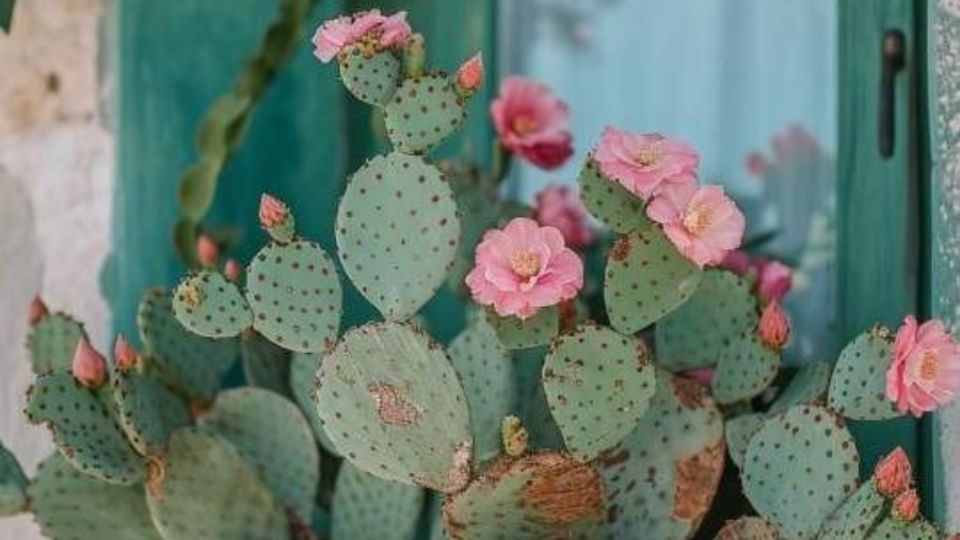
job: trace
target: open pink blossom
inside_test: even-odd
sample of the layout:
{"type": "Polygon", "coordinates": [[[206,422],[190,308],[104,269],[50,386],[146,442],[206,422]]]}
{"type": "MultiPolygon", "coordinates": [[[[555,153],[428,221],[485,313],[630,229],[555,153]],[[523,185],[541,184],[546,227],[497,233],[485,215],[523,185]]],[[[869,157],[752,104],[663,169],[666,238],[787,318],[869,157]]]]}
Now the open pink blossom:
{"type": "Polygon", "coordinates": [[[114,360],[118,368],[122,370],[127,370],[135,367],[138,363],[138,354],[122,335],[118,334],[114,344],[114,360]]]}
{"type": "Polygon", "coordinates": [[[32,299],[28,309],[28,322],[31,327],[39,323],[43,318],[47,316],[49,312],[47,307],[40,296],[38,295],[32,299]]]}
{"type": "Polygon", "coordinates": [[[793,277],[793,270],[779,261],[770,259],[760,259],[755,262],[757,270],[757,292],[764,301],[782,300],[792,287],[793,277]]]}
{"type": "Polygon", "coordinates": [[[919,325],[913,316],[907,316],[898,332],[894,343],[893,360],[886,374],[886,394],[888,399],[895,402],[900,413],[909,412],[918,417],[951,401],[960,389],[960,347],[948,333],[942,321],[931,320],[919,325]]]}
{"type": "Polygon", "coordinates": [[[694,184],[671,184],[666,185],[648,205],[646,211],[649,218],[662,225],[666,235],[683,255],[700,267],[721,263],[729,252],[740,246],[745,228],[745,218],[730,198],[725,195],[722,187],[713,185],[699,187],[694,184]]]}
{"type": "Polygon", "coordinates": [[[789,340],[790,332],[790,324],[789,319],[786,313],[782,308],[777,300],[772,300],[766,306],[762,312],[758,326],[758,333],[763,344],[775,350],[779,350],[783,348],[789,340]]]}
{"type": "Polygon", "coordinates": [[[483,305],[491,305],[500,316],[515,316],[525,319],[534,315],[541,308],[555,305],[576,296],[583,285],[583,262],[573,251],[565,246],[563,235],[556,228],[549,226],[542,227],[533,220],[526,218],[514,218],[503,230],[494,229],[486,232],[475,253],[475,266],[465,279],[475,301],[483,305]]]}
{"type": "Polygon", "coordinates": [[[511,76],[504,79],[500,87],[499,94],[491,105],[491,116],[501,144],[504,148],[518,155],[543,169],[553,169],[562,165],[573,153],[568,121],[568,110],[566,104],[556,98],[546,86],[523,77],[511,76]]]}
{"type": "Polygon", "coordinates": [[[899,446],[877,463],[874,471],[873,480],[878,492],[884,496],[892,499],[910,487],[912,480],[912,468],[908,457],[903,448],[899,446]]]}
{"type": "Polygon", "coordinates": [[[690,146],[682,142],[667,138],[659,134],[637,134],[619,130],[608,126],[602,134],[594,154],[594,158],[605,176],[621,184],[633,193],[645,200],[656,194],[663,184],[696,184],[696,171],[699,161],[698,153],[690,146]]]}
{"type": "Polygon", "coordinates": [[[545,188],[537,196],[533,218],[541,225],[555,227],[561,232],[567,245],[579,249],[590,245],[595,239],[595,234],[588,221],[588,215],[578,196],[567,186],[552,185],[545,188]]]}
{"type": "Polygon", "coordinates": [[[404,11],[400,11],[386,18],[376,29],[380,31],[379,45],[384,48],[388,48],[402,46],[410,36],[412,32],[411,28],[406,19],[407,13],[404,11]]]}
{"type": "Polygon", "coordinates": [[[81,339],[77,344],[72,361],[72,374],[80,383],[89,388],[96,389],[104,384],[106,377],[106,363],[104,357],[92,347],[86,339],[81,339]]]}
{"type": "Polygon", "coordinates": [[[369,35],[378,34],[377,42],[380,47],[389,48],[402,45],[410,37],[411,29],[406,20],[406,12],[399,12],[389,17],[384,16],[378,9],[374,9],[349,16],[344,16],[324,22],[316,31],[313,38],[315,56],[325,63],[330,61],[344,48],[360,40],[369,35]]]}
{"type": "Polygon", "coordinates": [[[903,522],[911,522],[918,518],[920,507],[920,499],[916,490],[911,488],[896,497],[891,508],[891,515],[897,520],[903,522]]]}

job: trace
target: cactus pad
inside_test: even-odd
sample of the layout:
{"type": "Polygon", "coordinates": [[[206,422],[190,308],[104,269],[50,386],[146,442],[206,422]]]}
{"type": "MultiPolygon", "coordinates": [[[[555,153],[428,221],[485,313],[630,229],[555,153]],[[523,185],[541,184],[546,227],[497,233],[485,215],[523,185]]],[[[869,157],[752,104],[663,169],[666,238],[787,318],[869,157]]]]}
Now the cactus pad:
{"type": "Polygon", "coordinates": [[[117,419],[131,445],[142,455],[158,456],[164,452],[171,433],[176,429],[191,424],[192,418],[186,404],[153,375],[131,371],[124,372],[111,365],[110,377],[117,414],[117,419]]]}
{"type": "Polygon", "coordinates": [[[440,170],[419,157],[395,153],[375,157],[353,175],[338,209],[336,235],[340,258],[345,271],[362,294],[389,320],[403,320],[414,314],[435,292],[443,283],[456,255],[461,230],[452,193],[440,170]]]}
{"type": "Polygon", "coordinates": [[[827,392],[833,366],[826,362],[810,362],[800,367],[768,410],[768,414],[778,414],[796,405],[805,404],[822,404],[827,392]]]}
{"type": "Polygon", "coordinates": [[[178,320],[193,333],[210,338],[221,338],[237,336],[252,324],[252,315],[247,303],[236,286],[218,272],[202,271],[184,279],[173,294],[173,310],[178,320]]]}
{"type": "Polygon", "coordinates": [[[411,326],[390,322],[368,324],[348,332],[333,351],[324,358],[317,381],[317,408],[330,439],[345,458],[358,467],[386,479],[419,484],[442,492],[457,492],[469,481],[472,450],[472,438],[465,395],[454,368],[441,347],[422,331],[411,326]]]}
{"type": "Polygon", "coordinates": [[[753,436],[763,425],[766,419],[765,415],[758,413],[747,413],[730,419],[726,422],[725,429],[725,438],[728,452],[734,464],[741,468],[743,467],[743,459],[750,441],[753,436]]]}
{"type": "Polygon", "coordinates": [[[554,306],[539,309],[537,313],[526,319],[511,316],[501,317],[491,310],[486,311],[486,320],[494,330],[497,338],[504,347],[511,350],[524,349],[546,345],[552,341],[559,331],[560,323],[559,309],[554,306]]]}
{"type": "Polygon", "coordinates": [[[405,79],[384,108],[387,135],[398,151],[411,154],[418,154],[427,152],[440,143],[460,127],[466,116],[463,99],[457,93],[453,82],[441,72],[405,79]]]}
{"type": "Polygon", "coordinates": [[[604,285],[604,298],[609,318],[613,327],[624,334],[632,334],[646,327],[667,315],[687,301],[696,290],[703,272],[677,251],[659,227],[653,226],[620,236],[608,254],[604,285]]]}
{"type": "Polygon", "coordinates": [[[835,365],[828,394],[828,405],[845,417],[858,420],[882,420],[900,416],[894,403],[886,398],[886,373],[893,360],[893,349],[886,330],[878,328],[859,335],[843,349],[835,365]]]}
{"type": "Polygon", "coordinates": [[[597,163],[590,155],[586,161],[578,179],[581,200],[590,213],[616,232],[625,234],[646,228],[651,224],[645,214],[645,202],[618,183],[607,179],[603,176],[597,163]]]}
{"type": "Polygon", "coordinates": [[[779,536],[776,529],[768,522],[762,518],[751,516],[745,516],[732,521],[727,522],[723,528],[715,536],[714,540],[778,540],[779,536]]]}
{"type": "Polygon", "coordinates": [[[390,100],[397,88],[401,74],[401,61],[393,50],[386,50],[369,54],[362,45],[355,45],[347,48],[338,55],[338,59],[341,77],[344,86],[358,99],[368,104],[376,106],[383,106],[390,100]]]}
{"type": "Polygon", "coordinates": [[[162,471],[147,487],[147,502],[155,525],[165,540],[256,540],[288,537],[288,518],[283,508],[254,470],[226,440],[214,434],[201,432],[192,427],[176,431],[171,438],[169,450],[162,463],[162,471]]]}
{"type": "Polygon", "coordinates": [[[423,508],[425,496],[424,490],[418,487],[382,479],[352,466],[348,462],[343,464],[338,474],[334,493],[331,537],[335,539],[362,540],[413,540],[416,536],[419,518],[423,508]]]}
{"type": "Polygon", "coordinates": [[[528,433],[530,447],[538,449],[566,450],[562,434],[550,409],[542,382],[542,369],[545,362],[546,346],[513,352],[514,368],[516,374],[519,417],[528,433]]]}
{"type": "Polygon", "coordinates": [[[712,392],[717,401],[724,405],[751,398],[763,392],[773,381],[779,372],[781,361],[779,352],[764,345],[754,329],[750,329],[731,339],[720,351],[720,360],[714,371],[712,381],[712,392]]]}
{"type": "Polygon", "coordinates": [[[129,485],[141,481],[144,476],[144,463],[127,441],[111,415],[94,392],[83,386],[70,375],[63,373],[52,373],[38,378],[28,392],[26,414],[31,423],[35,424],[46,423],[51,431],[56,445],[64,457],[77,468],[89,475],[111,483],[129,485]]]}
{"type": "Polygon", "coordinates": [[[34,373],[38,375],[54,372],[70,373],[74,354],[79,341],[86,338],[86,334],[81,324],[69,316],[61,313],[53,313],[44,317],[35,325],[31,328],[28,337],[28,347],[31,354],[31,360],[34,373]]]}
{"type": "Polygon", "coordinates": [[[916,520],[908,523],[901,522],[889,515],[887,518],[880,522],[870,534],[864,540],[937,540],[941,537],[937,529],[933,525],[922,518],[916,520]]]}
{"type": "Polygon", "coordinates": [[[859,458],[855,444],[842,418],[824,407],[807,405],[799,405],[766,422],[751,439],[746,452],[741,476],[745,494],[760,514],[777,525],[785,537],[800,539],[813,538],[828,516],[856,489],[859,471],[859,458]]]}
{"type": "Polygon", "coordinates": [[[563,435],[566,446],[573,456],[582,461],[587,461],[617,444],[635,429],[646,410],[655,391],[655,369],[651,363],[648,351],[641,341],[625,337],[609,329],[592,324],[586,324],[556,339],[551,346],[544,365],[542,375],[545,393],[553,415],[563,435]]]}
{"type": "Polygon", "coordinates": [[[817,536],[817,540],[859,540],[867,537],[868,533],[877,523],[882,518],[885,507],[885,499],[876,489],[873,481],[868,481],[843,502],[824,524],[817,536]]]}
{"type": "Polygon", "coordinates": [[[152,523],[143,495],[142,486],[121,486],[107,483],[79,472],[59,454],[54,454],[40,463],[35,477],[28,487],[28,493],[35,519],[46,537],[53,539],[92,540],[161,540],[160,536],[152,523]]]}
{"type": "Polygon", "coordinates": [[[656,327],[657,362],[661,367],[673,371],[696,369],[714,365],[720,362],[721,351],[729,351],[724,346],[737,338],[745,331],[751,331],[757,326],[759,319],[755,298],[748,281],[724,270],[707,270],[694,294],[689,301],[659,321],[656,327]]]}
{"type": "Polygon", "coordinates": [[[0,444],[0,516],[9,516],[25,510],[27,501],[25,492],[27,480],[17,460],[9,450],[0,444]]]}
{"type": "Polygon", "coordinates": [[[500,429],[501,419],[512,411],[516,393],[514,378],[513,361],[508,351],[499,343],[493,330],[482,315],[475,314],[466,329],[449,344],[448,353],[451,361],[462,382],[467,399],[474,440],[474,456],[478,462],[494,457],[499,453],[501,444],[500,429]]]}
{"type": "Polygon", "coordinates": [[[289,384],[290,376],[291,353],[285,349],[268,340],[257,332],[252,332],[243,336],[240,349],[244,375],[248,385],[267,389],[287,397],[291,395],[289,384]]]}
{"type": "Polygon", "coordinates": [[[447,536],[454,540],[493,540],[508,537],[512,540],[541,540],[547,538],[590,538],[604,517],[603,498],[604,488],[602,479],[593,465],[581,463],[563,454],[546,452],[532,454],[518,458],[502,458],[463,491],[449,497],[442,508],[447,536]]]}
{"type": "Polygon", "coordinates": [[[336,456],[340,455],[329,438],[317,412],[317,407],[314,400],[315,383],[316,375],[322,363],[322,355],[315,353],[294,353],[291,358],[290,373],[290,387],[294,399],[308,421],[317,440],[326,451],[336,456]]]}
{"type": "Polygon", "coordinates": [[[286,244],[270,243],[257,253],[247,268],[247,299],[254,314],[254,328],[269,340],[289,350],[301,352],[320,352],[335,342],[339,328],[342,306],[342,295],[339,280],[331,257],[313,241],[297,240],[286,244]]]}
{"type": "Polygon", "coordinates": [[[137,319],[141,340],[152,363],[160,372],[164,380],[193,398],[211,400],[221,385],[222,378],[236,360],[238,349],[237,340],[231,339],[216,340],[199,336],[185,329],[175,317],[172,308],[172,295],[169,290],[161,288],[147,289],[139,305],[137,319]]]}
{"type": "Polygon", "coordinates": [[[648,411],[641,419],[639,426],[619,445],[601,455],[598,462],[601,473],[606,482],[605,496],[608,519],[603,534],[594,538],[609,540],[634,537],[637,531],[643,531],[644,538],[671,539],[689,538],[697,528],[709,508],[717,489],[724,465],[723,419],[717,406],[701,385],[658,369],[656,375],[656,390],[648,411]]]}

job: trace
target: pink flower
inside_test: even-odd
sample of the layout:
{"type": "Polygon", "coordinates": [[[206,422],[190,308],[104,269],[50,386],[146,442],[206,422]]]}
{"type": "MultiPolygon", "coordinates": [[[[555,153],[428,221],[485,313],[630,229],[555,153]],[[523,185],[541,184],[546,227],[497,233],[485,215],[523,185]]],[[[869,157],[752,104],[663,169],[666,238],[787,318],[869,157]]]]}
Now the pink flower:
{"type": "Polygon", "coordinates": [[[778,300],[782,300],[792,287],[793,272],[791,268],[778,261],[774,260],[761,259],[756,262],[757,272],[757,291],[761,298],[767,301],[778,300]]]}
{"type": "Polygon", "coordinates": [[[138,363],[138,354],[129,344],[123,335],[117,335],[114,346],[114,359],[117,366],[120,370],[127,370],[135,367],[138,363]]]}
{"type": "Polygon", "coordinates": [[[661,224],[666,235],[682,254],[701,268],[706,264],[720,264],[730,251],[740,246],[745,228],[745,218],[731,199],[725,195],[722,187],[711,185],[699,187],[694,184],[678,184],[668,183],[648,205],[646,211],[649,218],[661,224]]]}
{"type": "Polygon", "coordinates": [[[228,259],[224,266],[224,273],[228,280],[232,282],[238,282],[241,272],[241,267],[237,260],[232,258],[228,259]]]}
{"type": "Polygon", "coordinates": [[[555,227],[541,227],[533,220],[526,218],[515,218],[502,230],[494,229],[486,232],[475,253],[475,266],[467,276],[465,282],[470,289],[474,300],[483,305],[492,305],[500,316],[517,316],[523,319],[533,316],[540,308],[552,306],[576,296],[583,285],[583,263],[575,253],[565,246],[563,235],[555,227]]]}
{"type": "Polygon", "coordinates": [[[368,35],[379,34],[378,43],[380,47],[387,48],[398,46],[403,44],[411,34],[411,29],[406,20],[406,12],[399,12],[389,17],[385,17],[378,9],[358,13],[351,16],[344,16],[324,22],[316,31],[312,40],[315,47],[314,55],[325,63],[330,61],[345,47],[359,41],[368,35]]]}
{"type": "Polygon", "coordinates": [[[696,182],[696,171],[699,160],[697,152],[690,146],[680,141],[669,139],[659,134],[636,134],[607,127],[602,134],[594,156],[605,176],[621,184],[633,193],[645,200],[656,194],[659,188],[665,184],[692,184],[696,182]]]}
{"type": "Polygon", "coordinates": [[[283,225],[289,214],[289,210],[286,204],[279,200],[267,194],[262,194],[259,210],[259,218],[261,225],[264,229],[269,229],[283,225]]]}
{"type": "Polygon", "coordinates": [[[941,320],[929,320],[918,327],[917,320],[912,316],[907,316],[897,334],[894,344],[893,361],[886,374],[886,394],[888,399],[895,402],[901,413],[910,412],[917,417],[951,401],[960,387],[960,347],[947,332],[941,320]]]}
{"type": "Polygon", "coordinates": [[[891,510],[892,516],[896,519],[903,522],[910,522],[915,520],[919,516],[920,501],[919,497],[915,489],[910,489],[897,496],[893,503],[891,510]]]}
{"type": "Polygon", "coordinates": [[[74,377],[83,385],[93,389],[99,388],[104,383],[106,376],[106,362],[102,355],[93,348],[86,339],[81,339],[77,345],[72,362],[72,372],[74,377]]]}
{"type": "Polygon", "coordinates": [[[465,93],[471,94],[477,91],[483,82],[484,74],[484,67],[482,57],[482,53],[477,53],[472,57],[461,65],[457,72],[457,85],[460,90],[465,93]]]}
{"type": "Polygon", "coordinates": [[[382,21],[376,29],[380,32],[379,45],[383,48],[388,48],[402,46],[410,36],[412,32],[411,28],[406,19],[407,13],[404,11],[400,11],[382,21]]]}
{"type": "Polygon", "coordinates": [[[215,242],[207,235],[200,235],[197,240],[197,258],[201,265],[206,267],[216,265],[219,258],[219,248],[215,242]]]}
{"type": "Polygon", "coordinates": [[[583,248],[591,244],[595,238],[594,232],[588,223],[587,213],[580,199],[566,186],[548,186],[537,195],[533,218],[542,226],[552,226],[559,230],[563,236],[566,244],[574,248],[583,248]]]}
{"type": "Polygon", "coordinates": [[[888,498],[894,498],[909,488],[912,482],[912,468],[908,457],[902,447],[898,447],[879,462],[875,468],[873,479],[878,492],[888,498]]]}
{"type": "Polygon", "coordinates": [[[751,268],[752,262],[749,254],[742,250],[736,249],[727,253],[720,265],[721,267],[742,277],[747,275],[751,268]]]}
{"type": "Polygon", "coordinates": [[[500,87],[499,94],[491,105],[491,115],[502,146],[508,150],[517,154],[543,169],[551,169],[561,166],[573,153],[568,123],[568,110],[566,104],[555,98],[547,87],[525,78],[513,76],[504,79],[500,87]]]}
{"type": "Polygon", "coordinates": [[[780,305],[777,300],[771,300],[763,310],[761,316],[758,326],[758,333],[763,343],[767,346],[775,350],[781,350],[786,344],[790,335],[790,323],[787,315],[780,305]]]}
{"type": "Polygon", "coordinates": [[[47,316],[49,312],[47,307],[39,295],[33,298],[28,309],[28,322],[31,327],[39,323],[43,318],[47,316]]]}

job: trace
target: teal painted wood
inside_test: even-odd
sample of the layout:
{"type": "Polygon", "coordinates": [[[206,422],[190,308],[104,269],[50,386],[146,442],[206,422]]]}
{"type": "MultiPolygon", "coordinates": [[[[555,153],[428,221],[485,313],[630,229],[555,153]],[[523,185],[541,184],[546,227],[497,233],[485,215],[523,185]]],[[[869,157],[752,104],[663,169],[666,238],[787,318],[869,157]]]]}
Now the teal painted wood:
{"type": "MultiPolygon", "coordinates": [[[[840,75],[838,151],[838,261],[841,338],[848,340],[877,322],[896,328],[905,314],[914,312],[918,309],[921,232],[919,223],[918,192],[919,171],[916,166],[915,103],[918,74],[916,61],[908,59],[906,69],[898,75],[896,82],[895,120],[896,124],[894,154],[887,159],[881,158],[878,142],[878,119],[881,66],[881,45],[884,31],[897,28],[904,33],[909,53],[916,46],[914,29],[915,5],[914,0],[887,0],[877,1],[839,0],[839,65],[840,75]]],[[[863,472],[871,470],[879,457],[900,444],[913,456],[918,456],[918,423],[911,419],[898,419],[890,422],[868,423],[854,422],[852,428],[860,446],[863,472]]]]}

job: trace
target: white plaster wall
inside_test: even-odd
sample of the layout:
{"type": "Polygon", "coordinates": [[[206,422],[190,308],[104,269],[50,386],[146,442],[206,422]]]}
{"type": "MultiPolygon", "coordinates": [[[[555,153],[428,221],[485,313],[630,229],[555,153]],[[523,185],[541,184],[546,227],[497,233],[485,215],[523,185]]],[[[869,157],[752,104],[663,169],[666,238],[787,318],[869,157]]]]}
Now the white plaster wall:
{"type": "MultiPolygon", "coordinates": [[[[26,309],[34,293],[40,290],[51,308],[67,311],[84,321],[92,338],[103,347],[107,342],[108,308],[99,293],[98,274],[108,250],[113,159],[112,136],[103,123],[103,105],[110,82],[100,72],[101,25],[107,0],[18,0],[11,33],[0,37],[0,438],[22,461],[29,475],[51,449],[45,429],[27,425],[21,414],[26,389],[32,378],[25,353],[26,309]]],[[[0,540],[30,540],[42,538],[29,515],[12,518],[0,518],[0,540]]]]}

